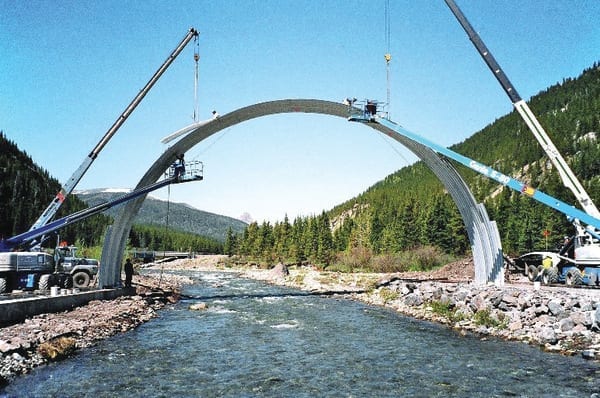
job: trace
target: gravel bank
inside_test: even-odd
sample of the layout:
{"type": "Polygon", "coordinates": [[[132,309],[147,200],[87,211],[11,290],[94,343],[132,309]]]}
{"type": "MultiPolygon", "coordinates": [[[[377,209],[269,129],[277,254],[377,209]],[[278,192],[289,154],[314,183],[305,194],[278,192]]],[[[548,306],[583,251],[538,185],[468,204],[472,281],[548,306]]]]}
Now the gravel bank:
{"type": "Polygon", "coordinates": [[[104,301],[93,301],[84,306],[60,313],[44,314],[35,316],[22,323],[0,328],[0,386],[9,382],[12,377],[27,373],[35,367],[53,361],[59,360],[72,354],[77,350],[94,345],[97,341],[131,329],[157,316],[157,310],[167,304],[178,300],[179,286],[190,281],[180,277],[164,274],[159,288],[157,278],[150,276],[134,276],[135,295],[120,297],[114,300],[104,301]]]}

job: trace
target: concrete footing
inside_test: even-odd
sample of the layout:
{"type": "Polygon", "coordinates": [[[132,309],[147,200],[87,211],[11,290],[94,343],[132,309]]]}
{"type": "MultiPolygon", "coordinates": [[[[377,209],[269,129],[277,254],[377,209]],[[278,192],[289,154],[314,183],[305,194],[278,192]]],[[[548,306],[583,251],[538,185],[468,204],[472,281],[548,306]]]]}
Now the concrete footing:
{"type": "Polygon", "coordinates": [[[135,290],[131,288],[124,289],[104,289],[60,295],[55,296],[51,296],[49,291],[47,295],[26,298],[12,299],[0,301],[0,327],[24,321],[26,318],[43,313],[53,313],[65,311],[84,305],[94,300],[110,300],[120,296],[128,295],[135,294],[135,290]]]}

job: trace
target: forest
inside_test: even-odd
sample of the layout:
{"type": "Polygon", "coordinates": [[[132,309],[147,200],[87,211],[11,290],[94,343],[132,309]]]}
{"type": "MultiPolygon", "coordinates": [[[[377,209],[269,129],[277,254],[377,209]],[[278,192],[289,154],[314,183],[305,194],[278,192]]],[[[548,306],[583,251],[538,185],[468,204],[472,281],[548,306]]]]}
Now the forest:
{"type": "MultiPolygon", "coordinates": [[[[459,212],[451,198],[431,171],[420,161],[388,176],[359,195],[322,214],[295,219],[291,224],[286,216],[282,222],[249,225],[242,235],[229,234],[224,249],[227,254],[244,256],[252,261],[270,263],[281,261],[295,263],[310,262],[324,268],[338,268],[350,264],[367,264],[367,268],[378,270],[390,268],[389,263],[409,259],[412,268],[420,268],[424,264],[447,261],[449,258],[469,255],[470,244],[459,212]]],[[[597,140],[600,129],[600,69],[597,62],[578,77],[565,79],[532,97],[528,104],[595,202],[600,199],[600,148],[597,140]]],[[[521,180],[567,203],[577,204],[574,196],[563,185],[541,147],[518,114],[514,111],[493,122],[464,141],[450,147],[455,151],[521,180]]],[[[502,188],[497,183],[459,165],[455,165],[472,191],[477,201],[484,203],[490,215],[498,224],[505,253],[515,255],[537,249],[553,249],[564,236],[572,234],[573,228],[563,215],[548,208],[519,193],[502,188]]]]}

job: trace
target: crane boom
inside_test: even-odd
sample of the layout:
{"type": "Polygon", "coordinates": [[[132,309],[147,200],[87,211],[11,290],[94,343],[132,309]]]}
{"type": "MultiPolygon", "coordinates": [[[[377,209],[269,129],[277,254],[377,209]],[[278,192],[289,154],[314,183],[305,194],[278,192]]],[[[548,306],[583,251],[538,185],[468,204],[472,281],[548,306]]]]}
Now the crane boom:
{"type": "Polygon", "coordinates": [[[571,190],[582,207],[585,212],[596,218],[600,218],[600,212],[573,172],[531,110],[527,104],[520,96],[481,38],[473,28],[463,13],[453,0],[444,0],[465,31],[475,47],[506,93],[517,111],[542,147],[558,171],[564,185],[571,190]]]}
{"type": "Polygon", "coordinates": [[[139,104],[156,82],[189,42],[194,38],[197,38],[199,34],[196,29],[191,28],[173,52],[169,56],[146,84],[140,91],[108,130],[81,164],[67,181],[63,185],[57,194],[35,223],[31,226],[30,231],[41,227],[49,222],[56,213],[66,198],[74,189],[83,176],[97,157],[99,153],[127,119],[139,104]]]}

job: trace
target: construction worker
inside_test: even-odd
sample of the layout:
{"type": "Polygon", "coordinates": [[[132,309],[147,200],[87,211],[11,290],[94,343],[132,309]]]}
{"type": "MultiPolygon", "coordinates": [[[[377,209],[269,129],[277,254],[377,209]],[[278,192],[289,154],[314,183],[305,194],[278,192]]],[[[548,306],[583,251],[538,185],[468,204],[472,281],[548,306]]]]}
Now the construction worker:
{"type": "Polygon", "coordinates": [[[182,177],[185,172],[185,166],[184,155],[182,154],[177,156],[177,160],[173,164],[172,166],[174,171],[174,177],[178,178],[182,177]]]}
{"type": "Polygon", "coordinates": [[[124,266],[125,278],[125,287],[131,287],[132,285],[132,278],[134,271],[133,265],[130,259],[128,258],[124,266]]]}
{"type": "Polygon", "coordinates": [[[548,269],[552,267],[553,266],[553,262],[552,258],[548,255],[543,259],[542,264],[542,265],[544,269],[548,269]]]}

